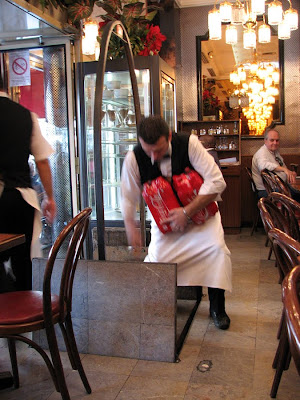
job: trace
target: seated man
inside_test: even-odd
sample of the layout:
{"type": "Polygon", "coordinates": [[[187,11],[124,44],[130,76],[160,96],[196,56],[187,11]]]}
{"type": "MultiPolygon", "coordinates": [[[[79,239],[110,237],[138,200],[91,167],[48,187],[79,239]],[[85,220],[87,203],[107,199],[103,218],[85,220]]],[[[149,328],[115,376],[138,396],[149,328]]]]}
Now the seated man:
{"type": "MultiPolygon", "coordinates": [[[[279,150],[279,134],[276,130],[272,129],[266,129],[264,136],[264,144],[254,155],[252,159],[252,174],[258,193],[259,198],[263,197],[267,197],[267,192],[264,186],[261,175],[261,171],[265,169],[275,172],[283,181],[293,184],[296,180],[296,173],[288,169],[284,163],[283,159],[280,155],[279,150]]],[[[292,187],[290,187],[291,193],[293,198],[297,199],[297,195],[292,187]]]]}

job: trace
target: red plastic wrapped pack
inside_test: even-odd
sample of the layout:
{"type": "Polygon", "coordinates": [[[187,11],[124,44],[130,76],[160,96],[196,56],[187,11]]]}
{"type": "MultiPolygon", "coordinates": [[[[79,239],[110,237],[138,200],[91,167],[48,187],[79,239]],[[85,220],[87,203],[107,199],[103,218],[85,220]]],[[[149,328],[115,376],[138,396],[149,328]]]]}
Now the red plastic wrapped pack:
{"type": "MultiPolygon", "coordinates": [[[[186,169],[185,173],[173,177],[173,187],[177,194],[179,199],[183,206],[187,205],[195,198],[198,193],[200,188],[204,181],[202,177],[194,170],[186,169]]],[[[218,206],[215,202],[211,202],[203,209],[190,218],[197,224],[202,224],[211,216],[215,215],[218,210],[218,206]]]]}
{"type": "Polygon", "coordinates": [[[179,203],[176,197],[170,184],[164,177],[159,177],[149,183],[145,183],[143,186],[143,190],[142,194],[145,201],[149,208],[151,213],[159,228],[162,233],[164,233],[172,231],[170,224],[162,224],[161,221],[169,216],[169,210],[180,207],[179,203]]]}

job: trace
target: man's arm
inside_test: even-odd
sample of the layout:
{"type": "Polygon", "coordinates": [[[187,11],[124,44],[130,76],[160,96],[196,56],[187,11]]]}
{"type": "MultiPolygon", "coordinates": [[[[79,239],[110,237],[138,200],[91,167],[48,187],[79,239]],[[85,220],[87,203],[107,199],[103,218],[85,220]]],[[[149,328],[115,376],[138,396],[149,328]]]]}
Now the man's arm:
{"type": "Polygon", "coordinates": [[[39,161],[36,161],[36,165],[38,170],[41,181],[45,190],[47,196],[42,203],[42,207],[43,213],[49,223],[52,223],[56,214],[56,204],[53,195],[52,178],[51,171],[48,159],[44,159],[39,161]]]}
{"type": "Polygon", "coordinates": [[[279,172],[284,172],[286,174],[288,183],[290,183],[292,184],[296,182],[296,175],[297,175],[295,171],[293,171],[289,170],[286,166],[278,166],[272,171],[279,172]]]}

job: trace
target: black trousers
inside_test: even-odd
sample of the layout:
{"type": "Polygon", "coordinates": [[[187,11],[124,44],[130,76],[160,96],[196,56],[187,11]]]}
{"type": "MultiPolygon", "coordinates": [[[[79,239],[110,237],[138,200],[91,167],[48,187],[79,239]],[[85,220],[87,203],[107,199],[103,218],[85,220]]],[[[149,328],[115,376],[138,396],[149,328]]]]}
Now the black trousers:
{"type": "Polygon", "coordinates": [[[223,289],[213,288],[208,288],[208,292],[210,303],[210,311],[214,311],[218,314],[225,312],[225,292],[223,289]]]}
{"type": "Polygon", "coordinates": [[[32,265],[30,255],[30,250],[33,230],[34,212],[34,208],[25,202],[19,191],[15,189],[4,189],[4,190],[0,199],[0,233],[20,233],[25,234],[26,239],[24,244],[0,253],[0,291],[4,292],[14,290],[32,290],[32,265]],[[16,279],[13,283],[11,279],[4,271],[4,267],[3,262],[8,260],[10,257],[13,273],[16,279]]]}

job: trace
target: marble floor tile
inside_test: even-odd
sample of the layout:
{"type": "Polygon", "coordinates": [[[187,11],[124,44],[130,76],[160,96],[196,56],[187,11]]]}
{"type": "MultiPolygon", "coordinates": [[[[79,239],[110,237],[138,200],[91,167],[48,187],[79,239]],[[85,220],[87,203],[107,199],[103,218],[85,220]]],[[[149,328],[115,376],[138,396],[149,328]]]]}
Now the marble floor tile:
{"type": "Polygon", "coordinates": [[[211,384],[224,386],[225,385],[232,387],[237,386],[251,388],[253,383],[253,374],[255,355],[255,350],[249,349],[222,347],[217,344],[213,345],[206,345],[205,340],[201,347],[198,359],[190,380],[191,383],[211,384]],[[200,363],[204,360],[211,364],[210,368],[204,372],[200,369],[200,363]]]}
{"type": "Polygon", "coordinates": [[[184,400],[184,396],[189,382],[176,381],[164,379],[155,379],[140,377],[135,377],[131,376],[126,382],[121,391],[115,400],[155,400],[184,400]]]}
{"type": "Polygon", "coordinates": [[[131,375],[132,376],[148,377],[160,379],[165,379],[177,381],[188,382],[195,365],[198,355],[199,351],[199,347],[197,346],[184,345],[184,346],[180,354],[178,362],[174,363],[168,363],[151,361],[147,361],[139,360],[132,372],[131,375]]]}

